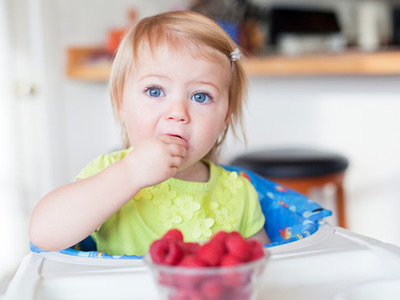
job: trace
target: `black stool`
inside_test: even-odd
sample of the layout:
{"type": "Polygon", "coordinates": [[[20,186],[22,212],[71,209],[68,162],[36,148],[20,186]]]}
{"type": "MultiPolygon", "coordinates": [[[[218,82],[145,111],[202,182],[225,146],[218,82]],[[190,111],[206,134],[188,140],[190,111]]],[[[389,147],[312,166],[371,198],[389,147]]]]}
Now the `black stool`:
{"type": "Polygon", "coordinates": [[[336,189],[336,204],[338,215],[338,222],[340,227],[346,227],[345,196],[343,184],[344,180],[344,175],[349,163],[346,158],[338,154],[319,150],[298,148],[284,148],[276,149],[262,150],[241,155],[235,158],[231,164],[243,167],[269,179],[310,197],[311,190],[315,188],[321,188],[325,185],[330,184],[334,185],[336,189]]]}

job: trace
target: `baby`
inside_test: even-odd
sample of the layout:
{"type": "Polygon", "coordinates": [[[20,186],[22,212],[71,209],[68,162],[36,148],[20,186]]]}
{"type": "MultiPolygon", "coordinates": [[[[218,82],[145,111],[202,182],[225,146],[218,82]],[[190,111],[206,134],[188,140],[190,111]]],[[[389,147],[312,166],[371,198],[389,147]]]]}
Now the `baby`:
{"type": "Polygon", "coordinates": [[[60,250],[71,246],[91,235],[101,252],[116,255],[144,255],[148,250],[151,242],[161,237],[168,229],[175,228],[181,230],[186,241],[204,241],[220,230],[238,231],[245,237],[254,237],[267,244],[268,238],[263,227],[265,222],[256,191],[249,181],[235,172],[230,172],[215,163],[216,153],[230,128],[235,133],[242,120],[242,111],[247,90],[246,76],[240,63],[240,52],[237,46],[223,30],[212,20],[200,14],[182,11],[164,13],[143,19],[127,34],[119,48],[114,61],[110,81],[112,102],[117,117],[123,130],[127,146],[124,150],[101,156],[88,164],[77,177],[76,181],[53,190],[40,201],[33,211],[30,226],[30,236],[33,243],[44,250],[60,250]]]}

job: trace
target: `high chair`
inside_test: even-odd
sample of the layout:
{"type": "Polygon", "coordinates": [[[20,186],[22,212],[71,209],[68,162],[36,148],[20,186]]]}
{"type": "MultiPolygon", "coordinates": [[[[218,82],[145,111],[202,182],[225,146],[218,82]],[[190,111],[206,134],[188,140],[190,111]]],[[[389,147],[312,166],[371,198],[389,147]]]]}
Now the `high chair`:
{"type": "MultiPolygon", "coordinates": [[[[331,215],[331,211],[325,209],[305,196],[240,167],[224,166],[251,181],[257,191],[263,212],[266,217],[264,226],[272,243],[264,246],[269,260],[263,276],[258,299],[284,299],[289,300],[306,299],[311,300],[328,299],[366,299],[395,299],[400,292],[400,248],[350,231],[327,223],[323,219],[331,215]]],[[[26,300],[49,299],[53,300],[78,299],[144,299],[153,300],[160,299],[156,289],[155,280],[151,276],[150,268],[142,257],[129,255],[115,256],[98,252],[94,249],[83,249],[83,242],[81,250],[67,249],[56,252],[45,252],[31,245],[32,253],[26,255],[9,285],[4,296],[0,292],[0,299],[15,300],[22,299],[26,300]]],[[[239,294],[241,299],[247,298],[248,285],[246,283],[246,294],[239,294]]],[[[175,283],[168,277],[166,282],[175,283]]],[[[190,288],[196,290],[199,286],[190,288]]]]}
{"type": "Polygon", "coordinates": [[[335,206],[336,205],[338,223],[340,227],[347,228],[345,202],[345,194],[343,185],[345,172],[348,166],[348,160],[341,155],[329,152],[311,149],[287,148],[275,149],[262,150],[241,155],[237,157],[232,161],[232,165],[237,165],[251,170],[260,175],[307,196],[310,197],[311,191],[315,189],[320,189],[329,184],[334,185],[336,192],[335,206]]]}

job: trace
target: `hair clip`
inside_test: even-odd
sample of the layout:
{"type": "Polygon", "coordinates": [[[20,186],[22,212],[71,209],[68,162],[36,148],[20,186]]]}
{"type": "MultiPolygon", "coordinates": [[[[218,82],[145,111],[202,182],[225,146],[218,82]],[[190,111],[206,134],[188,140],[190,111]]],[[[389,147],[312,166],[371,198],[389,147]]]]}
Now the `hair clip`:
{"type": "Polygon", "coordinates": [[[230,53],[230,57],[232,62],[239,60],[240,60],[241,56],[241,53],[239,49],[237,48],[236,47],[234,51],[230,53]]]}

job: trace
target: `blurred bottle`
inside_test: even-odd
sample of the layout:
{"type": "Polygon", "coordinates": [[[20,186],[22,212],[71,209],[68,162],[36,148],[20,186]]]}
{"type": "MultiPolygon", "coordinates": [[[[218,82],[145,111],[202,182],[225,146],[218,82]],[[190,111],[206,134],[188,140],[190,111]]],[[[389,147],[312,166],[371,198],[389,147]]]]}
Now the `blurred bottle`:
{"type": "Polygon", "coordinates": [[[201,13],[215,20],[230,36],[242,49],[246,55],[255,55],[260,54],[266,39],[264,31],[263,33],[261,24],[267,17],[268,11],[265,7],[261,7],[246,0],[195,0],[191,6],[191,10],[201,13]]]}
{"type": "Polygon", "coordinates": [[[357,43],[362,51],[375,51],[386,45],[390,42],[392,33],[391,28],[391,13],[389,4],[382,1],[368,1],[359,2],[359,6],[357,20],[357,43]]]}
{"type": "Polygon", "coordinates": [[[119,45],[125,35],[129,29],[137,23],[138,19],[138,14],[136,10],[131,8],[128,12],[128,25],[123,28],[119,28],[111,29],[108,33],[105,44],[107,51],[113,54],[115,53],[118,48],[119,45]]]}

